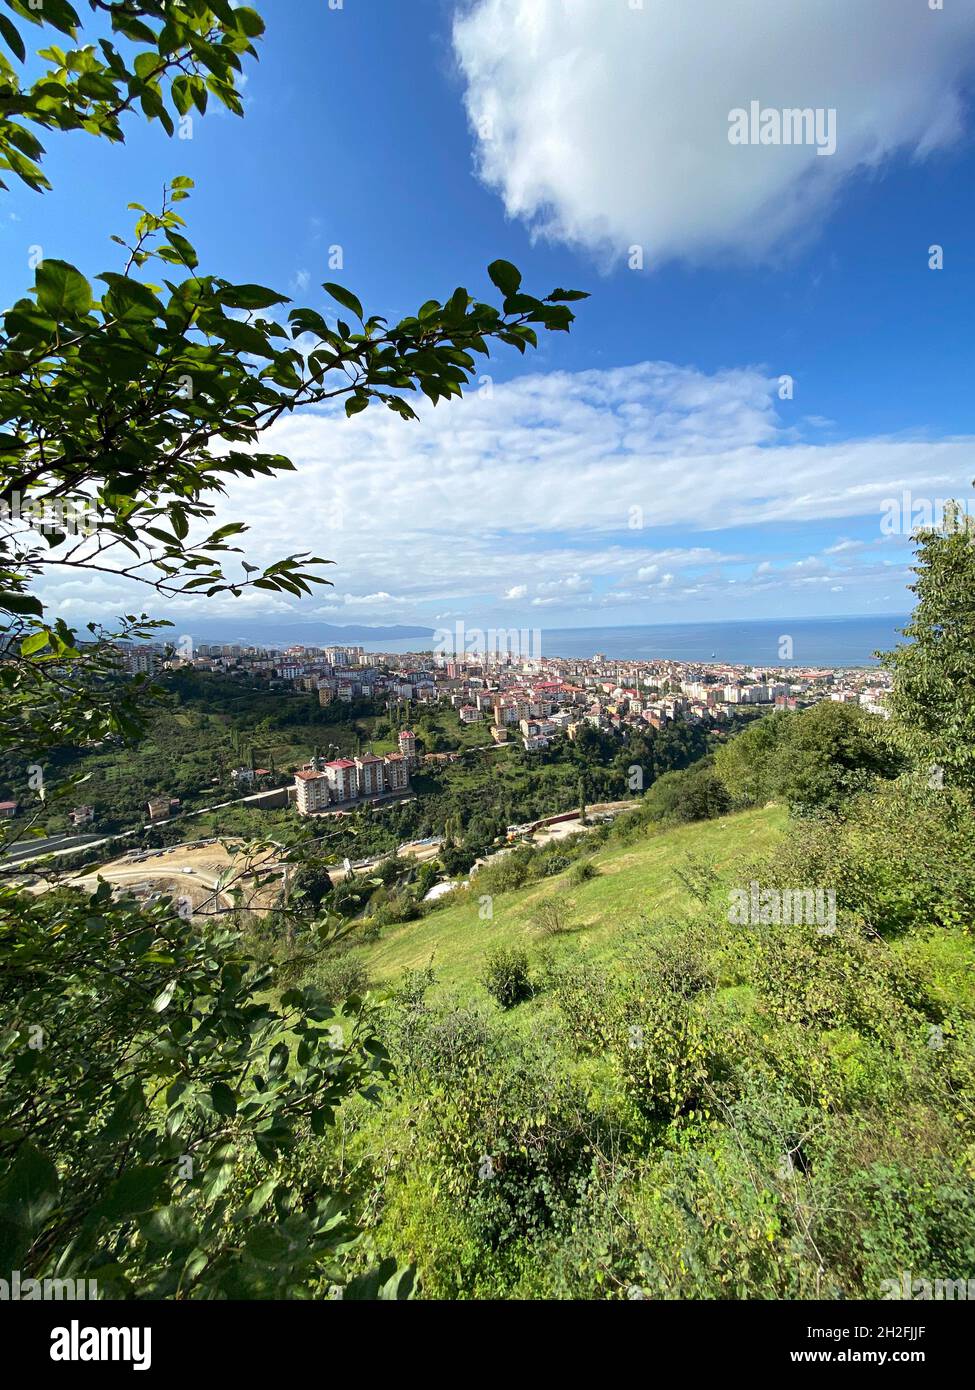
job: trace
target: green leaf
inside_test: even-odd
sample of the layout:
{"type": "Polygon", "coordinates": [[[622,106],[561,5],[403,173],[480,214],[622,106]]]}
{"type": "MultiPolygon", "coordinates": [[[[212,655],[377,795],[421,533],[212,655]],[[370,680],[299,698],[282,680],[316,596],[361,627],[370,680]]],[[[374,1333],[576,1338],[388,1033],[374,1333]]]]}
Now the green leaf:
{"type": "Polygon", "coordinates": [[[17,1226],[32,1230],[38,1229],[57,1204],[60,1186],[55,1164],[40,1150],[27,1141],[19,1148],[0,1185],[0,1218],[17,1226]]]}
{"type": "Polygon", "coordinates": [[[37,266],[35,285],[38,305],[57,319],[87,314],[92,306],[92,296],[91,287],[86,279],[74,266],[56,259],[46,259],[37,266]]]}
{"type": "Polygon", "coordinates": [[[154,1012],[161,1013],[168,1007],[172,1000],[175,990],[176,981],[171,981],[156,997],[153,1001],[151,1006],[154,1012]]]}
{"type": "Polygon", "coordinates": [[[237,1111],[237,1099],[231,1087],[223,1082],[216,1082],[210,1091],[210,1097],[214,1108],[218,1114],[229,1117],[235,1115],[237,1111]]]}
{"type": "Polygon", "coordinates": [[[521,284],[522,276],[515,266],[507,261],[498,259],[491,263],[488,268],[489,275],[493,283],[506,297],[517,293],[521,284]]]}
{"type": "Polygon", "coordinates": [[[167,233],[167,239],[180,256],[181,262],[191,269],[196,268],[199,263],[197,253],[186,237],[170,229],[167,233]]]}
{"type": "Polygon", "coordinates": [[[104,1198],[91,1209],[90,1218],[113,1223],[147,1212],[155,1206],[168,1187],[167,1170],[159,1165],[138,1165],[125,1172],[111,1184],[104,1198]]]}
{"type": "Polygon", "coordinates": [[[28,656],[34,653],[47,648],[50,644],[51,633],[44,630],[32,634],[21,643],[20,650],[22,656],[28,656]]]}
{"type": "Polygon", "coordinates": [[[16,614],[42,615],[43,611],[43,605],[39,599],[31,595],[11,593],[1,593],[0,598],[0,608],[16,614]]]}
{"type": "Polygon", "coordinates": [[[363,308],[357,297],[349,291],[337,284],[329,282],[325,282],[322,287],[341,305],[352,312],[362,321],[363,317],[363,308]]]}
{"type": "Polygon", "coordinates": [[[256,284],[242,284],[220,289],[217,296],[219,302],[229,307],[245,309],[260,309],[283,303],[289,302],[287,297],[279,294],[273,290],[256,284]]]}
{"type": "Polygon", "coordinates": [[[160,1246],[169,1251],[184,1251],[192,1248],[198,1241],[198,1231],[188,1212],[181,1207],[174,1204],[158,1208],[139,1222],[140,1232],[148,1244],[160,1246]]]}
{"type": "Polygon", "coordinates": [[[5,16],[0,13],[0,34],[9,47],[22,63],[26,57],[26,48],[18,31],[11,21],[5,16]]]}

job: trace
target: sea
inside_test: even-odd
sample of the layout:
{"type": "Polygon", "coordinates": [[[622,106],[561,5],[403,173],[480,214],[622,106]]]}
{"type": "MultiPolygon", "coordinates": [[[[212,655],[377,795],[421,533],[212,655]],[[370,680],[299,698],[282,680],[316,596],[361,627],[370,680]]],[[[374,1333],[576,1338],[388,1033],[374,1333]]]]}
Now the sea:
{"type": "MultiPolygon", "coordinates": [[[[671,659],[681,661],[712,662],[763,667],[865,667],[877,665],[876,652],[888,650],[903,641],[902,630],[909,620],[906,614],[662,624],[551,629],[544,628],[532,633],[530,656],[577,658],[591,658],[598,653],[617,660],[671,659]]],[[[414,638],[391,642],[362,643],[368,651],[399,653],[425,650],[423,639],[414,638]]]]}

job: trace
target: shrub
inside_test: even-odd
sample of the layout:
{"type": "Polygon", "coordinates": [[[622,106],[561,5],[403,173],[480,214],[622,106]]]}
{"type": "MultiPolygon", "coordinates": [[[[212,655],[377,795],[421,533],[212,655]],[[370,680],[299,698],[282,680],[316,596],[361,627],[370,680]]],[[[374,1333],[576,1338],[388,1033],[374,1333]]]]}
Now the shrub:
{"type": "Polygon", "coordinates": [[[531,997],[534,993],[534,987],[531,981],[528,952],[519,948],[497,948],[488,955],[482,980],[485,987],[502,1009],[509,1009],[531,997]]]}
{"type": "Polygon", "coordinates": [[[536,852],[526,846],[519,848],[495,860],[482,871],[479,883],[484,885],[484,891],[498,893],[515,890],[522,887],[528,882],[537,857],[536,852]]]}
{"type": "Polygon", "coordinates": [[[575,1048],[583,1052],[599,1053],[605,1050],[607,1032],[619,1022],[620,997],[616,983],[603,968],[575,952],[569,958],[550,963],[545,970],[543,981],[546,991],[550,993],[562,1017],[564,1027],[575,1048]]]}
{"type": "Polygon", "coordinates": [[[615,1048],[617,1073],[624,1091],[639,1113],[648,1121],[668,1123],[688,1114],[708,1115],[712,1113],[713,1082],[718,1078],[720,1065],[709,1030],[705,1022],[686,1001],[673,994],[661,994],[654,998],[630,1001],[624,1026],[617,1035],[615,1048]]]}
{"type": "Polygon", "coordinates": [[[683,886],[697,902],[706,905],[709,901],[714,890],[720,880],[720,876],[713,856],[686,854],[683,863],[674,870],[674,875],[683,886]]]}
{"type": "Polygon", "coordinates": [[[664,773],[652,786],[644,799],[645,813],[652,819],[682,823],[719,817],[731,809],[731,799],[724,783],[708,761],[702,761],[685,770],[664,773]]]}
{"type": "Polygon", "coordinates": [[[555,876],[563,872],[570,867],[571,861],[566,855],[557,853],[549,856],[544,860],[542,872],[544,876],[555,876]]]}
{"type": "Polygon", "coordinates": [[[595,878],[599,872],[595,864],[588,858],[577,863],[572,870],[569,877],[572,884],[578,886],[595,878]]]}
{"type": "Polygon", "coordinates": [[[537,906],[534,915],[534,926],[545,935],[553,936],[560,934],[568,930],[572,924],[571,912],[572,904],[562,897],[548,898],[537,906]]]}
{"type": "Polygon", "coordinates": [[[362,959],[350,953],[340,956],[330,957],[323,961],[314,973],[313,982],[331,1006],[336,1007],[352,996],[360,996],[368,990],[370,984],[367,969],[362,959]]]}

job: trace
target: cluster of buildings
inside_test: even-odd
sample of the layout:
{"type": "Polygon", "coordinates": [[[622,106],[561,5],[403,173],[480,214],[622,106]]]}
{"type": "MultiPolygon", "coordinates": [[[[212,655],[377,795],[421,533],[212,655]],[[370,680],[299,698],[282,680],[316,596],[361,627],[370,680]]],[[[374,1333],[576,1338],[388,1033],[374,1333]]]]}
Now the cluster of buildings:
{"type": "Polygon", "coordinates": [[[573,739],[584,725],[622,733],[627,727],[649,726],[658,729],[678,719],[721,727],[740,706],[797,709],[825,699],[859,703],[873,712],[884,714],[884,698],[889,685],[886,674],[875,669],[861,672],[780,669],[774,671],[670,661],[616,662],[597,654],[589,661],[554,659],[504,667],[455,666],[437,678],[437,690],[457,711],[461,723],[486,722],[496,743],[519,737],[526,749],[544,748],[560,732],[573,739]]]}
{"type": "Polygon", "coordinates": [[[309,815],[349,806],[357,802],[402,794],[409,791],[411,770],[416,754],[416,741],[412,732],[403,730],[398,737],[399,751],[379,756],[369,753],[359,756],[328,761],[316,759],[295,774],[295,806],[300,815],[309,815]]]}
{"type": "Polygon", "coordinates": [[[591,659],[502,656],[368,653],[360,646],[264,648],[230,644],[199,644],[181,661],[203,669],[250,674],[267,680],[270,688],[288,688],[317,693],[321,704],[367,698],[387,703],[451,704],[463,725],[485,724],[485,742],[519,739],[527,749],[543,747],[560,731],[572,738],[583,724],[619,730],[636,723],[658,728],[678,718],[719,725],[741,706],[797,709],[824,699],[857,703],[881,715],[890,681],[887,673],[875,667],[856,670],[794,667],[760,668],[743,665],[665,660],[614,660],[598,652],[591,659]]]}
{"type": "MultiPolygon", "coordinates": [[[[588,659],[476,655],[443,656],[428,652],[401,654],[368,653],[360,646],[264,647],[235,644],[196,644],[182,638],[178,651],[131,647],[122,656],[127,670],[154,670],[162,660],[169,667],[186,666],[266,681],[269,689],[315,693],[321,705],[365,699],[385,705],[390,711],[414,705],[450,705],[463,725],[484,725],[484,744],[517,741],[528,751],[544,749],[559,735],[575,739],[585,727],[622,734],[633,728],[661,728],[676,720],[726,727],[743,707],[798,709],[825,700],[856,704],[883,716],[890,679],[882,669],[776,668],[669,660],[616,660],[599,653],[588,659]]],[[[297,772],[291,796],[301,815],[408,792],[417,757],[416,739],[407,730],[399,735],[399,751],[380,756],[372,753],[329,761],[316,759],[297,772]]],[[[456,754],[425,754],[429,761],[450,759],[456,754]]]]}

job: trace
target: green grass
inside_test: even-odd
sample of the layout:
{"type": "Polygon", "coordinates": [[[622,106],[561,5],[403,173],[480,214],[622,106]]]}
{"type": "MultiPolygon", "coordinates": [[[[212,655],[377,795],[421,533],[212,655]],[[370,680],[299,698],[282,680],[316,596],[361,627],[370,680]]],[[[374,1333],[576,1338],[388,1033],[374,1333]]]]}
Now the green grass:
{"type": "Polygon", "coordinates": [[[494,946],[550,946],[556,953],[563,942],[584,946],[596,958],[612,958],[619,927],[645,913],[682,912],[691,905],[691,897],[674,873],[689,855],[712,857],[722,876],[731,882],[735,863],[745,863],[764,854],[782,834],[788,816],[783,808],[769,806],[710,821],[666,829],[629,844],[605,846],[592,857],[599,875],[578,886],[569,882],[569,872],[493,898],[493,919],[480,919],[478,880],[454,902],[418,921],[386,929],[381,940],[362,953],[373,981],[392,983],[404,969],[435,966],[439,988],[466,994],[475,988],[486,955],[494,946]],[[540,902],[562,894],[573,904],[573,927],[556,938],[544,936],[533,923],[540,902]]]}

